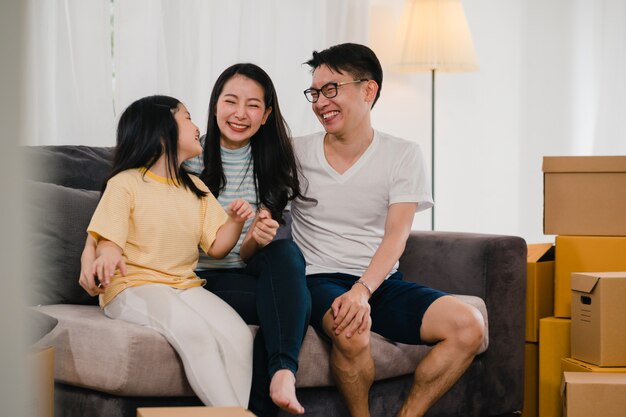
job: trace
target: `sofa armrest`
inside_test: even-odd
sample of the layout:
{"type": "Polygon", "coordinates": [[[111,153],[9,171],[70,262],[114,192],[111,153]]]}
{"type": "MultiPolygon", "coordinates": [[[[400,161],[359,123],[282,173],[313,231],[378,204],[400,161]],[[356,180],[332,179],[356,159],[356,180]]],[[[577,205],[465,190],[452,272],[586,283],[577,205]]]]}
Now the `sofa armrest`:
{"type": "Polygon", "coordinates": [[[521,407],[523,394],[526,277],[526,242],[520,237],[466,233],[413,231],[409,237],[405,251],[400,260],[400,268],[406,279],[450,293],[480,296],[485,301],[489,319],[489,348],[477,359],[483,363],[485,375],[483,388],[488,402],[508,403],[513,407],[521,407]]]}
{"type": "Polygon", "coordinates": [[[451,293],[473,295],[483,298],[486,302],[495,301],[498,306],[497,300],[508,295],[519,301],[520,305],[524,305],[526,270],[526,243],[521,237],[466,233],[413,231],[408,239],[405,251],[400,260],[400,269],[405,275],[405,279],[451,293]],[[496,300],[490,300],[491,296],[496,296],[496,300]]]}

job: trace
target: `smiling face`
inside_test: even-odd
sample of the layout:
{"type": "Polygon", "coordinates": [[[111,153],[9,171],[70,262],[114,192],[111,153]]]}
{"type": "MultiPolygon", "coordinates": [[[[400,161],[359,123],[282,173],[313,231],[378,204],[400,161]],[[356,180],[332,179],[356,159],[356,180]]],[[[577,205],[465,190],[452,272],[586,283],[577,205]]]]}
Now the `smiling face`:
{"type": "MultiPolygon", "coordinates": [[[[362,130],[364,126],[370,130],[370,110],[376,90],[376,84],[373,80],[360,83],[350,83],[338,87],[337,95],[330,99],[320,94],[316,103],[312,103],[312,109],[327,133],[340,137],[362,130]]],[[[325,65],[321,65],[314,70],[311,87],[318,89],[330,82],[340,83],[353,81],[358,78],[347,72],[335,72],[325,65]]]]}
{"type": "Polygon", "coordinates": [[[236,74],[226,82],[218,98],[216,108],[216,116],[218,127],[220,131],[220,146],[231,149],[241,148],[249,143],[251,138],[266,121],[272,109],[265,106],[263,87],[255,81],[242,75],[236,74]]]}
{"type": "Polygon", "coordinates": [[[176,111],[174,115],[178,128],[178,143],[177,145],[178,159],[180,163],[188,159],[192,158],[201,154],[203,149],[199,141],[199,128],[192,122],[190,114],[186,108],[182,103],[179,103],[176,111]]]}

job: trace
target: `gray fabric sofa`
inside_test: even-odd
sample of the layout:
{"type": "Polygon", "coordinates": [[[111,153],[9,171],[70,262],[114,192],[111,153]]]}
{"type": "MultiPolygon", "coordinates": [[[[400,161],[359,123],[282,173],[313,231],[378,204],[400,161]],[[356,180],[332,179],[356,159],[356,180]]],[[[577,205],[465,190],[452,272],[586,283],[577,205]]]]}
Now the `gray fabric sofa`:
{"type": "MultiPolygon", "coordinates": [[[[23,148],[28,166],[36,167],[25,181],[25,199],[31,221],[25,237],[40,273],[29,281],[33,308],[58,320],[58,325],[38,343],[56,347],[55,392],[55,417],[132,417],[138,406],[193,405],[200,404],[187,383],[180,360],[173,349],[161,335],[150,329],[105,317],[97,306],[97,300],[88,296],[78,285],[79,261],[87,224],[99,198],[99,190],[110,166],[112,149],[80,146],[50,146],[23,148]]],[[[486,318],[489,329],[484,352],[478,356],[463,377],[429,412],[427,416],[493,416],[520,410],[523,402],[523,374],[526,256],[526,244],[520,237],[442,232],[412,232],[400,264],[405,277],[459,296],[478,307],[486,318]]],[[[426,346],[409,346],[390,342],[375,334],[372,346],[377,371],[370,397],[372,416],[392,416],[397,412],[411,384],[413,370],[430,348],[426,346]]],[[[347,412],[332,381],[329,368],[329,346],[309,327],[300,356],[300,367],[297,377],[298,394],[309,416],[346,416],[347,412]]],[[[282,228],[280,238],[289,238],[289,228],[282,228]]]]}

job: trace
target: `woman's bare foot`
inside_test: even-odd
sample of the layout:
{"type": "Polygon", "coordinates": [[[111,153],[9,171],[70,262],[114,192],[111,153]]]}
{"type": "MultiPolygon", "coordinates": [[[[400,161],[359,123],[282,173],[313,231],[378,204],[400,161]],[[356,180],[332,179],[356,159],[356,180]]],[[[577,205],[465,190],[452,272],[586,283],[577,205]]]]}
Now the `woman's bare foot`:
{"type": "Polygon", "coordinates": [[[304,409],[297,399],[295,391],[295,375],[288,369],[281,369],[273,375],[270,386],[270,397],[275,404],[282,409],[292,414],[304,414],[304,409]]]}

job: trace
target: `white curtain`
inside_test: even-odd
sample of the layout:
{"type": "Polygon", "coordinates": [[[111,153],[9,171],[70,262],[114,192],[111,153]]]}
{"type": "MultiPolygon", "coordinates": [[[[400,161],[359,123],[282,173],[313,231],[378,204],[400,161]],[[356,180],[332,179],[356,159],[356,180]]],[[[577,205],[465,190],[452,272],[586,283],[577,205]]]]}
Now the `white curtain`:
{"type": "Polygon", "coordinates": [[[51,1],[29,0],[28,80],[26,124],[29,144],[62,144],[113,145],[116,118],[125,107],[138,98],[152,94],[170,94],[186,104],[201,130],[205,130],[207,105],[213,83],[226,66],[239,62],[254,62],[270,74],[277,88],[282,109],[294,133],[301,134],[319,128],[302,94],[310,82],[309,70],[299,65],[310,57],[312,50],[347,41],[366,43],[368,27],[368,1],[354,0],[228,0],[105,0],[91,1],[77,0],[51,1]]]}
{"type": "Polygon", "coordinates": [[[368,2],[356,0],[329,0],[312,2],[303,0],[240,0],[218,1],[186,0],[180,1],[116,0],[115,27],[116,109],[118,113],[135,99],[148,94],[161,93],[175,96],[186,104],[201,130],[205,130],[207,105],[213,84],[221,72],[228,66],[238,62],[252,62],[264,68],[272,78],[278,91],[281,107],[294,133],[305,133],[317,127],[302,94],[310,81],[308,73],[300,64],[310,57],[312,50],[345,41],[365,42],[367,38],[368,20],[368,2]]]}
{"type": "Polygon", "coordinates": [[[111,52],[109,0],[60,0],[50,1],[28,0],[26,52],[26,87],[22,119],[27,144],[63,144],[104,145],[113,143],[113,93],[111,81],[111,52]]]}
{"type": "MultiPolygon", "coordinates": [[[[318,128],[301,96],[310,79],[307,68],[301,65],[314,50],[344,41],[367,42],[369,0],[311,0],[96,0],[28,0],[27,80],[25,126],[29,144],[113,144],[115,118],[130,102],[144,95],[159,93],[173,95],[185,102],[199,123],[206,117],[206,107],[212,84],[225,67],[236,62],[249,61],[261,65],[273,78],[279,92],[283,109],[296,135],[318,128]],[[115,35],[112,52],[111,30],[115,35]]],[[[626,128],[622,122],[626,109],[626,52],[621,41],[626,38],[626,3],[621,0],[573,1],[557,1],[550,9],[541,1],[534,10],[531,1],[525,21],[530,29],[568,31],[560,34],[565,52],[548,50],[555,37],[538,39],[542,46],[527,40],[527,49],[539,47],[527,54],[529,59],[538,59],[524,81],[538,85],[551,75],[550,67],[559,66],[560,79],[571,80],[563,89],[568,92],[561,96],[566,111],[552,113],[565,134],[556,148],[565,148],[577,153],[613,154],[626,152],[626,128]],[[560,19],[544,28],[538,11],[560,19]]],[[[558,103],[559,96],[548,99],[558,103]]]]}

